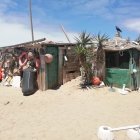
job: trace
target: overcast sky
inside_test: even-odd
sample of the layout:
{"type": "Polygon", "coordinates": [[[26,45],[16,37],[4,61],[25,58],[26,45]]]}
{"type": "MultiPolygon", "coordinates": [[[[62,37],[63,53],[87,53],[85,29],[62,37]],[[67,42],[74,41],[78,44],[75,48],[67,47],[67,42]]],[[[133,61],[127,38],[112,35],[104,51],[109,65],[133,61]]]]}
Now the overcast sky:
{"type": "MultiPolygon", "coordinates": [[[[115,25],[119,26],[122,30],[122,36],[125,38],[130,37],[132,41],[139,35],[140,31],[140,11],[139,13],[140,5],[140,0],[32,0],[33,23],[35,39],[45,38],[50,41],[68,42],[66,38],[60,28],[60,24],[63,25],[71,41],[74,41],[74,36],[76,36],[81,32],[86,30],[88,32],[92,34],[97,34],[98,32],[105,33],[111,38],[115,35],[115,25]]],[[[30,23],[29,16],[29,0],[0,0],[0,46],[5,46],[20,43],[27,41],[31,41],[30,23]]]]}

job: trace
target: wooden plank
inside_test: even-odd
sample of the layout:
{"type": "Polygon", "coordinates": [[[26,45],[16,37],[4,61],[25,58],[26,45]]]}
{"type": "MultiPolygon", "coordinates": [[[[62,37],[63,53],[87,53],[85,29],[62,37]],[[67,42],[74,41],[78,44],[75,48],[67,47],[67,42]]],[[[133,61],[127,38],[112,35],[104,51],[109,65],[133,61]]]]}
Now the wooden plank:
{"type": "Polygon", "coordinates": [[[66,72],[63,68],[63,84],[67,82],[66,76],[66,72]]]}
{"type": "Polygon", "coordinates": [[[41,71],[40,78],[40,85],[41,83],[40,88],[43,92],[44,91],[48,88],[47,87],[46,84],[47,86],[46,81],[46,64],[44,60],[44,55],[40,55],[41,65],[41,66],[40,70],[41,68],[40,73],[41,71]]]}
{"type": "Polygon", "coordinates": [[[65,67],[65,70],[68,71],[79,71],[79,68],[75,66],[76,67],[65,67]]]}
{"type": "Polygon", "coordinates": [[[59,76],[58,81],[59,85],[62,85],[63,83],[63,49],[59,47],[59,51],[58,54],[59,54],[58,58],[59,56],[58,61],[59,61],[58,68],[58,78],[59,76]]]}
{"type": "Polygon", "coordinates": [[[24,45],[27,45],[35,43],[44,41],[46,38],[41,38],[43,39],[40,39],[32,41],[22,43],[8,46],[1,47],[0,49],[12,48],[21,47],[27,47],[24,45]]]}

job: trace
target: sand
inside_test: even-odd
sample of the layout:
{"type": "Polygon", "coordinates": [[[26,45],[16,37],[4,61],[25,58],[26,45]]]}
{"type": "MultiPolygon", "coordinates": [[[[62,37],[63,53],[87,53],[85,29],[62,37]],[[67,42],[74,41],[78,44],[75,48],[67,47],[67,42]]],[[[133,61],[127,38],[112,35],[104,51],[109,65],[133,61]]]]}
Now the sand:
{"type": "MultiPolygon", "coordinates": [[[[126,95],[121,95],[116,88],[116,92],[110,92],[108,87],[93,89],[95,88],[87,89],[83,90],[79,88],[79,77],[69,82],[62,86],[57,90],[38,91],[34,95],[30,96],[23,96],[21,89],[0,86],[0,140],[98,140],[97,136],[97,132],[98,128],[102,125],[107,125],[113,128],[116,127],[131,125],[140,124],[140,92],[131,92],[126,95]]],[[[121,131],[113,133],[117,140],[128,140],[128,137],[126,135],[126,131],[121,131]]]]}

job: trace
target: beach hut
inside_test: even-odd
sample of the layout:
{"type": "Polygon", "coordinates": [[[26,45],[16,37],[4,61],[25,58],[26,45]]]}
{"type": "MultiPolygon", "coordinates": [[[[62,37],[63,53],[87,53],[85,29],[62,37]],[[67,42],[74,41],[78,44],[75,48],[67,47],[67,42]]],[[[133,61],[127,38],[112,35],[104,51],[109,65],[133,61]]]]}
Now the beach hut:
{"type": "Polygon", "coordinates": [[[51,41],[50,42],[46,42],[45,38],[37,40],[36,40],[33,42],[27,42],[9,46],[3,47],[0,48],[0,51],[3,56],[5,56],[5,54],[15,54],[15,52],[17,56],[21,54],[23,50],[24,51],[27,52],[31,50],[38,52],[40,59],[40,67],[37,80],[38,82],[39,89],[43,91],[49,89],[53,89],[57,88],[61,85],[75,78],[80,75],[80,67],[78,58],[74,50],[75,44],[71,43],[55,43],[51,41]]]}
{"type": "Polygon", "coordinates": [[[41,79],[40,86],[42,90],[58,88],[61,85],[75,78],[80,75],[80,68],[79,61],[74,50],[74,48],[75,44],[71,43],[55,43],[52,42],[48,43],[42,43],[40,53],[41,51],[41,65],[40,74],[41,72],[40,79],[41,79]],[[51,60],[49,62],[49,59],[53,59],[51,60]]]}
{"type": "Polygon", "coordinates": [[[104,48],[105,54],[105,83],[109,85],[111,85],[122,88],[123,86],[124,83],[125,85],[125,86],[133,90],[135,90],[139,89],[140,83],[140,47],[138,43],[133,41],[130,41],[126,39],[121,38],[120,36],[116,35],[115,38],[106,42],[106,47],[104,48]]]}

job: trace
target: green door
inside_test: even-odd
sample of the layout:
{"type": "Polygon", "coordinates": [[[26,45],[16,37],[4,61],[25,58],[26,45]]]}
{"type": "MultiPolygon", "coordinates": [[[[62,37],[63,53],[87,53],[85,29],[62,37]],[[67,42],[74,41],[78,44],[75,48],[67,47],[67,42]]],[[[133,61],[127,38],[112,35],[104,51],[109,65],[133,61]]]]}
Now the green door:
{"type": "Polygon", "coordinates": [[[58,85],[58,47],[54,46],[47,46],[46,49],[46,53],[48,54],[52,54],[53,56],[53,61],[51,63],[47,64],[46,65],[46,75],[47,85],[48,89],[52,89],[57,87],[58,85]]]}

